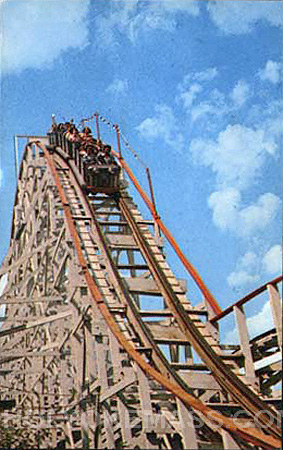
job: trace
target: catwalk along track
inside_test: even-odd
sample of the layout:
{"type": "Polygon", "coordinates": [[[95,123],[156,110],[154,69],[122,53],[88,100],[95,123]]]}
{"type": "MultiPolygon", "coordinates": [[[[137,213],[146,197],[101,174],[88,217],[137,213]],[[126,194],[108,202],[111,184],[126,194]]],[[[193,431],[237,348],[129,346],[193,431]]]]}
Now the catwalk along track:
{"type": "Polygon", "coordinates": [[[31,446],[66,448],[246,449],[273,449],[281,447],[279,401],[273,388],[280,380],[281,372],[279,356],[282,344],[280,314],[281,305],[278,288],[282,277],[273,280],[234,304],[223,312],[200,277],[171,236],[157,212],[153,196],[149,201],[121,154],[120,128],[116,127],[119,151],[112,151],[111,160],[90,163],[80,146],[70,142],[67,134],[57,129],[44,138],[30,137],[22,160],[15,203],[10,250],[1,267],[0,275],[6,280],[0,303],[5,305],[5,317],[0,332],[0,404],[4,425],[29,433],[31,446]],[[244,305],[263,293],[267,293],[274,319],[274,327],[250,341],[244,305]],[[164,255],[164,237],[168,240],[202,293],[203,302],[195,306],[187,296],[185,281],[175,278],[164,255]],[[239,336],[239,344],[222,344],[218,326],[228,314],[234,314],[239,336]],[[128,191],[125,175],[138,190],[152,215],[152,220],[144,220],[128,191]]]}

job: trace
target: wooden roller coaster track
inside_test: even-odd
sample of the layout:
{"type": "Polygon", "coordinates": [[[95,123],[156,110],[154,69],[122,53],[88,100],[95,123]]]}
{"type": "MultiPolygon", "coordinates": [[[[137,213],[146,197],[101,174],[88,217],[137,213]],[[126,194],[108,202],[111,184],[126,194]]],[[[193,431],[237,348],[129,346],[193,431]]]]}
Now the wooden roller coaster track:
{"type": "Polygon", "coordinates": [[[278,362],[264,364],[266,355],[276,357],[282,345],[280,315],[281,304],[277,286],[282,276],[268,283],[252,296],[245,298],[223,313],[204,283],[176,244],[119,152],[116,156],[124,170],[139,191],[153,216],[153,220],[144,220],[122,182],[119,192],[111,195],[86,191],[83,178],[74,160],[60,146],[48,151],[48,139],[32,137],[27,145],[21,166],[15,204],[10,250],[0,269],[0,275],[6,278],[6,286],[0,298],[0,304],[6,305],[5,319],[0,330],[0,406],[5,423],[11,428],[29,430],[31,445],[37,448],[127,448],[222,449],[281,448],[279,402],[271,387],[279,381],[281,372],[278,362]],[[250,342],[243,304],[266,290],[269,294],[269,299],[274,318],[274,328],[250,342]],[[160,231],[169,240],[203,294],[205,302],[194,307],[187,297],[185,283],[174,276],[165,258],[160,231]],[[234,311],[240,339],[239,345],[221,344],[218,327],[221,318],[234,311]],[[157,302],[160,306],[157,311],[150,306],[157,302]]]}

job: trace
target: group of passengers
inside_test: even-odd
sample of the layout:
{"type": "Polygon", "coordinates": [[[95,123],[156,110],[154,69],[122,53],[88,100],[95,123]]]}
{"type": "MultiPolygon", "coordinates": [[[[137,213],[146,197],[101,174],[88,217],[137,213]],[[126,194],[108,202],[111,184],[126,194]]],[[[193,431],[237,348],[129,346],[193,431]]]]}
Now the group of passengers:
{"type": "Polygon", "coordinates": [[[88,127],[84,127],[80,133],[75,125],[71,122],[65,122],[67,123],[54,124],[52,131],[61,133],[67,140],[75,144],[75,148],[77,148],[81,157],[88,163],[102,165],[117,164],[114,158],[111,154],[111,145],[105,145],[101,140],[95,139],[92,135],[92,130],[88,127]]]}

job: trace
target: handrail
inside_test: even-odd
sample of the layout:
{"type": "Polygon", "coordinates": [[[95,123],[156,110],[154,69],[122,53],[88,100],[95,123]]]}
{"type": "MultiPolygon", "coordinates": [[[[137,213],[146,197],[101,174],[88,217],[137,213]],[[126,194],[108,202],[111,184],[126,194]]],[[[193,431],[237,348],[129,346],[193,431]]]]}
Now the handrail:
{"type": "Polygon", "coordinates": [[[267,289],[268,285],[277,285],[280,281],[281,283],[283,276],[282,278],[282,275],[266,283],[260,287],[245,296],[221,312],[217,315],[210,319],[210,323],[215,323],[233,311],[234,307],[239,307],[263,292],[267,289]]]}

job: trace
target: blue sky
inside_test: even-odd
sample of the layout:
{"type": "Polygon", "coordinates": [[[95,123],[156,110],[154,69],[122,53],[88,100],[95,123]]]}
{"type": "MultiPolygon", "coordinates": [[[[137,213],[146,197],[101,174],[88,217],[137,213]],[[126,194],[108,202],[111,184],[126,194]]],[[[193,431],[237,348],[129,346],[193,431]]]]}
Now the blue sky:
{"type": "MultiPolygon", "coordinates": [[[[151,171],[158,209],[169,229],[223,307],[280,273],[282,253],[281,238],[281,198],[280,126],[282,102],[282,3],[274,1],[210,1],[162,0],[154,1],[122,0],[118,1],[58,0],[7,0],[1,3],[3,22],[1,84],[1,217],[0,258],[4,257],[8,248],[15,190],[13,134],[45,134],[50,126],[52,112],[60,120],[87,117],[97,110],[115,123],[119,123],[129,142],[151,171]]],[[[141,181],[145,180],[143,168],[125,151],[125,156],[141,181]]],[[[172,258],[173,269],[181,275],[181,267],[168,248],[168,257],[172,258]]]]}

